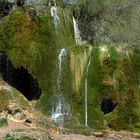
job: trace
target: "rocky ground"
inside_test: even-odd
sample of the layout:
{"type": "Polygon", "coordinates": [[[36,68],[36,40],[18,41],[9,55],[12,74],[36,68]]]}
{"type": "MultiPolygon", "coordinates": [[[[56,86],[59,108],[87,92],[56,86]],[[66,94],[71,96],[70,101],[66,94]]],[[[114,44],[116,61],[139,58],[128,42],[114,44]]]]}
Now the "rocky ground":
{"type": "Polygon", "coordinates": [[[139,138],[127,137],[118,137],[114,135],[110,136],[112,135],[108,136],[99,137],[91,136],[77,135],[71,134],[73,135],[54,135],[54,140],[139,140],[139,138]]]}
{"type": "Polygon", "coordinates": [[[37,127],[29,126],[25,123],[23,122],[19,122],[9,121],[9,125],[4,127],[0,129],[0,139],[2,140],[4,136],[8,133],[13,136],[19,137],[23,136],[27,136],[32,140],[138,140],[140,139],[140,135],[135,133],[135,134],[130,133],[126,132],[111,132],[111,131],[104,135],[102,132],[94,132],[93,135],[89,136],[86,136],[78,134],[60,134],[59,131],[48,129],[45,130],[45,129],[37,127]]]}
{"type": "Polygon", "coordinates": [[[28,137],[29,140],[139,140],[140,138],[140,134],[136,133],[132,133],[123,131],[119,132],[114,131],[110,131],[96,132],[92,130],[90,130],[88,134],[90,134],[89,136],[81,135],[80,132],[78,133],[73,130],[74,131],[68,130],[61,130],[55,127],[54,123],[48,118],[36,110],[34,106],[35,104],[34,102],[30,102],[25,99],[24,96],[14,89],[13,89],[8,85],[2,82],[0,82],[0,111],[0,140],[4,140],[4,137],[8,134],[17,138],[20,138],[24,136],[28,137]],[[3,96],[3,95],[7,95],[8,96],[3,96]],[[78,134],[73,134],[76,133],[78,134]]]}
{"type": "MultiPolygon", "coordinates": [[[[119,132],[115,131],[110,131],[96,132],[91,130],[91,135],[89,136],[87,136],[79,134],[63,134],[62,130],[60,130],[54,127],[45,127],[44,125],[40,125],[36,123],[35,122],[30,115],[30,119],[25,117],[22,113],[17,114],[19,115],[15,115],[7,114],[7,124],[0,128],[0,140],[3,140],[6,135],[9,134],[14,137],[19,138],[23,136],[25,136],[29,138],[29,140],[139,140],[140,138],[140,134],[138,133],[134,133],[123,131],[119,132]]],[[[6,114],[4,111],[3,116],[6,114]]],[[[33,113],[32,115],[34,116],[33,113]]]]}

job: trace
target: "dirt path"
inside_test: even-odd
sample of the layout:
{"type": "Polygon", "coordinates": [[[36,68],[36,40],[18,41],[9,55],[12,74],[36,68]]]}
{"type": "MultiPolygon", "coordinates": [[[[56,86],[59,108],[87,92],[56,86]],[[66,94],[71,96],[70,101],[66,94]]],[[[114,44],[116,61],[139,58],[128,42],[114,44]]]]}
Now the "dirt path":
{"type": "Polygon", "coordinates": [[[95,137],[91,136],[77,135],[73,134],[67,135],[60,134],[58,135],[53,135],[54,140],[97,140],[95,137]]]}
{"type": "Polygon", "coordinates": [[[62,134],[54,134],[53,136],[53,140],[140,140],[140,138],[135,138],[128,135],[129,136],[123,136],[119,135],[111,134],[107,136],[102,137],[88,136],[81,135],[75,134],[66,135],[62,134]]]}
{"type": "Polygon", "coordinates": [[[125,137],[117,137],[113,135],[111,136],[104,137],[100,137],[98,138],[93,136],[89,136],[77,135],[78,134],[74,135],[76,134],[66,135],[60,134],[58,135],[53,135],[54,140],[140,140],[140,138],[125,137]]]}
{"type": "Polygon", "coordinates": [[[8,121],[8,125],[4,127],[0,128],[0,140],[2,140],[2,139],[9,131],[17,129],[22,129],[31,128],[28,126],[24,124],[26,123],[22,122],[16,122],[9,120],[8,121]]]}
{"type": "MultiPolygon", "coordinates": [[[[45,130],[42,128],[37,128],[43,131],[49,132],[51,136],[52,136],[53,140],[140,140],[140,138],[138,138],[130,137],[129,135],[125,136],[120,135],[116,135],[116,133],[112,133],[105,137],[99,137],[91,136],[87,136],[75,134],[63,135],[65,134],[59,134],[55,133],[58,131],[54,131],[50,132],[48,131],[50,130],[45,130]]],[[[34,127],[27,126],[25,123],[26,122],[15,122],[11,120],[8,120],[8,125],[4,127],[0,128],[0,140],[2,140],[3,137],[10,131],[18,129],[30,129],[34,127]]]]}

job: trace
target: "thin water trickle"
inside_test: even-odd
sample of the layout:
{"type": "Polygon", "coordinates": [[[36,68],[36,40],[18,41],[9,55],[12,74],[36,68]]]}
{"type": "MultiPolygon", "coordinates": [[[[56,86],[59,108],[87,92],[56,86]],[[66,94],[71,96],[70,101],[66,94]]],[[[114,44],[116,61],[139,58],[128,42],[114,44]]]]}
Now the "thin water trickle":
{"type": "Polygon", "coordinates": [[[59,66],[59,70],[61,74],[62,60],[63,62],[63,60],[67,55],[66,49],[64,48],[62,48],[59,54],[58,59],[59,63],[58,61],[59,66]]]}
{"type": "Polygon", "coordinates": [[[87,101],[87,91],[88,93],[87,88],[88,84],[87,81],[87,77],[85,80],[85,126],[88,126],[88,115],[87,108],[88,110],[87,101]]]}
{"type": "Polygon", "coordinates": [[[57,14],[57,8],[55,3],[54,6],[51,7],[51,16],[53,17],[55,28],[57,28],[60,21],[59,16],[57,14]]]}
{"type": "Polygon", "coordinates": [[[82,45],[83,43],[82,39],[81,38],[80,33],[77,22],[76,21],[74,17],[73,16],[73,21],[74,29],[75,39],[76,43],[82,45]]]}
{"type": "Polygon", "coordinates": [[[63,47],[60,51],[59,55],[58,56],[58,67],[59,65],[58,75],[57,82],[58,92],[62,92],[60,90],[61,84],[61,80],[62,68],[62,64],[64,59],[66,58],[67,54],[65,47],[64,49],[63,47]]]}
{"type": "Polygon", "coordinates": [[[89,60],[86,71],[85,84],[85,126],[89,127],[88,126],[88,99],[87,101],[88,93],[88,73],[91,62],[91,54],[92,50],[91,48],[89,55],[90,59],[89,57],[89,60]]]}

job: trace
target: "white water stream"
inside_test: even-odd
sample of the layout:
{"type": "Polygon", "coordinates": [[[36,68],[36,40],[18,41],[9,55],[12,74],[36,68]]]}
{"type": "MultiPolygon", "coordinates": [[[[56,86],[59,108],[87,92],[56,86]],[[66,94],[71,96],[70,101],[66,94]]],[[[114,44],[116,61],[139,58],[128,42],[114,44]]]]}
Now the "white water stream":
{"type": "Polygon", "coordinates": [[[58,64],[59,68],[58,73],[57,83],[58,91],[61,92],[60,88],[61,86],[61,79],[62,75],[61,77],[62,73],[62,66],[63,60],[67,57],[67,53],[65,48],[62,48],[60,51],[59,55],[58,56],[58,64]]]}
{"type": "Polygon", "coordinates": [[[59,92],[55,95],[55,99],[56,98],[53,106],[52,107],[52,114],[51,118],[55,121],[56,125],[60,128],[63,128],[64,120],[67,117],[71,115],[70,106],[65,100],[65,99],[61,92],[61,87],[62,73],[62,69],[65,58],[66,60],[67,54],[66,50],[67,49],[63,48],[60,51],[59,55],[58,56],[58,71],[57,86],[57,92],[59,92]]]}
{"type": "Polygon", "coordinates": [[[83,43],[83,42],[81,38],[80,33],[77,22],[76,21],[74,17],[73,18],[73,22],[74,28],[75,40],[77,44],[82,45],[83,43]]]}
{"type": "Polygon", "coordinates": [[[53,17],[55,28],[57,28],[59,23],[60,23],[60,20],[58,15],[57,14],[57,8],[55,0],[53,1],[54,5],[54,6],[51,7],[51,16],[53,17]]]}
{"type": "Polygon", "coordinates": [[[89,127],[88,126],[88,99],[87,101],[88,95],[88,73],[91,62],[91,54],[92,50],[90,50],[89,56],[89,60],[86,71],[85,84],[85,126],[89,127]]]}

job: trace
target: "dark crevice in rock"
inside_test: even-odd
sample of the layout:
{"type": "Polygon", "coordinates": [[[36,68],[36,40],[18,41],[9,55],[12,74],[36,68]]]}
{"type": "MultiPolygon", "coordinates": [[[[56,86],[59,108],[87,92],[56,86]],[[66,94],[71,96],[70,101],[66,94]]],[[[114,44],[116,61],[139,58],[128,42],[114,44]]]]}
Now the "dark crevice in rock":
{"type": "Polygon", "coordinates": [[[26,0],[17,0],[17,6],[18,6],[20,7],[24,5],[25,1],[26,0]]]}
{"type": "Polygon", "coordinates": [[[4,81],[5,81],[10,85],[14,87],[18,90],[29,100],[35,100],[39,99],[39,98],[41,94],[41,89],[39,87],[37,80],[33,78],[29,72],[28,71],[28,70],[21,66],[20,68],[15,68],[12,64],[11,62],[6,55],[2,52],[0,52],[0,73],[2,76],[4,81]]]}
{"type": "Polygon", "coordinates": [[[10,11],[13,7],[13,3],[8,2],[8,1],[3,0],[1,1],[0,2],[0,19],[3,17],[8,15],[10,11]]]}
{"type": "Polygon", "coordinates": [[[109,113],[113,111],[117,104],[118,103],[114,103],[112,99],[108,98],[103,98],[101,104],[101,109],[104,113],[105,114],[109,113]]]}
{"type": "Polygon", "coordinates": [[[14,2],[10,2],[7,0],[1,0],[3,1],[0,0],[0,19],[4,17],[5,16],[9,15],[10,11],[12,10],[14,6],[23,7],[24,3],[25,5],[25,0],[17,0],[14,2]]]}

